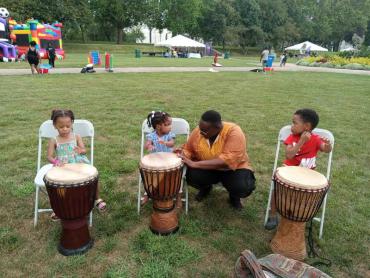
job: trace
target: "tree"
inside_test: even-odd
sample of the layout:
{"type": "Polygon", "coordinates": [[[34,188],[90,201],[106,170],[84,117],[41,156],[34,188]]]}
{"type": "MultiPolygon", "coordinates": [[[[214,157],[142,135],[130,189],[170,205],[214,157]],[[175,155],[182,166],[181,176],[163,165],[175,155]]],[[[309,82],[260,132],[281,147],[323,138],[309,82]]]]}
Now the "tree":
{"type": "Polygon", "coordinates": [[[144,15],[144,10],[142,7],[146,4],[144,0],[97,0],[96,5],[96,20],[102,24],[106,24],[108,23],[115,28],[117,39],[117,44],[121,44],[123,39],[123,29],[129,27],[133,26],[141,21],[144,15]]]}
{"type": "Polygon", "coordinates": [[[165,28],[166,21],[167,7],[167,3],[163,1],[159,0],[148,0],[146,1],[145,10],[145,15],[143,19],[143,23],[147,25],[149,30],[149,42],[152,43],[152,29],[157,29],[161,31],[165,28]]]}
{"type": "Polygon", "coordinates": [[[198,20],[201,15],[202,4],[202,0],[160,0],[163,1],[163,18],[165,27],[170,30],[174,35],[179,34],[187,34],[193,37],[199,35],[199,31],[198,20]]]}
{"type": "Polygon", "coordinates": [[[238,33],[240,29],[239,22],[240,24],[240,18],[234,7],[234,0],[216,0],[216,1],[208,3],[204,8],[201,15],[199,19],[200,33],[204,40],[211,41],[216,44],[222,44],[224,50],[227,42],[234,41],[238,38],[238,33]]]}
{"type": "Polygon", "coordinates": [[[241,27],[239,33],[239,43],[244,50],[248,44],[249,45],[254,46],[264,41],[265,34],[261,27],[261,12],[260,7],[256,0],[236,0],[235,5],[235,9],[239,14],[241,27]]]}

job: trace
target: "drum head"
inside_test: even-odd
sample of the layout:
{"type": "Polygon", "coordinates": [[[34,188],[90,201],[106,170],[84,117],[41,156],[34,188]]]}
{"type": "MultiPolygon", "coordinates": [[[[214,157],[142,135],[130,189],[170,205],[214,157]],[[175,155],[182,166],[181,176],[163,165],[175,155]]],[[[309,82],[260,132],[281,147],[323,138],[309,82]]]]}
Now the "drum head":
{"type": "Polygon", "coordinates": [[[74,164],[65,164],[61,167],[54,167],[47,172],[45,176],[45,180],[52,183],[63,184],[76,184],[91,180],[98,176],[98,172],[96,168],[90,165],[83,163],[78,163],[74,164]]]}
{"type": "Polygon", "coordinates": [[[176,154],[172,153],[164,152],[156,152],[158,153],[154,153],[146,155],[142,158],[140,163],[140,167],[147,169],[156,170],[166,170],[176,168],[182,165],[183,164],[181,158],[179,158],[176,154]]]}
{"type": "Polygon", "coordinates": [[[277,179],[285,184],[299,188],[309,190],[316,190],[325,188],[328,186],[328,182],[325,176],[318,172],[307,168],[296,166],[287,166],[283,167],[280,167],[276,169],[275,176],[277,179]]]}

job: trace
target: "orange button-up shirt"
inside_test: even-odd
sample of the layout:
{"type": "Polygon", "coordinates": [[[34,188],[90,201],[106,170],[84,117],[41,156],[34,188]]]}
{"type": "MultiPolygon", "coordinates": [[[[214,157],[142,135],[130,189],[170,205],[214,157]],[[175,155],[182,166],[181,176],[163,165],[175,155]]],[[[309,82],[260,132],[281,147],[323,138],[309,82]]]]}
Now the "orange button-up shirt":
{"type": "Polygon", "coordinates": [[[231,170],[242,169],[248,169],[253,170],[250,164],[246,149],[246,144],[247,144],[245,136],[243,132],[239,126],[233,123],[223,122],[223,127],[213,144],[211,145],[208,139],[204,138],[200,133],[199,127],[195,128],[192,132],[188,140],[183,149],[185,156],[192,160],[197,161],[209,160],[218,158],[223,160],[231,170]]]}

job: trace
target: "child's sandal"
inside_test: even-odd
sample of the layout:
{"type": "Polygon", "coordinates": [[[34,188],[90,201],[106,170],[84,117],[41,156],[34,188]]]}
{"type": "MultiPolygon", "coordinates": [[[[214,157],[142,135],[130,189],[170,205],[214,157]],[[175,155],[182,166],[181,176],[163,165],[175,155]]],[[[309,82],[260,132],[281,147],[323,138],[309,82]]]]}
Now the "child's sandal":
{"type": "Polygon", "coordinates": [[[106,209],[106,204],[103,199],[97,199],[95,202],[95,206],[100,212],[104,212],[106,209]]]}
{"type": "Polygon", "coordinates": [[[61,219],[53,212],[50,216],[51,220],[54,222],[58,221],[59,220],[61,219]]]}
{"type": "Polygon", "coordinates": [[[149,200],[149,199],[148,195],[143,195],[145,196],[141,197],[141,203],[140,201],[141,206],[144,206],[149,200]]]}
{"type": "Polygon", "coordinates": [[[176,198],[176,209],[180,210],[180,208],[181,210],[183,205],[182,202],[181,194],[178,194],[176,198]]]}

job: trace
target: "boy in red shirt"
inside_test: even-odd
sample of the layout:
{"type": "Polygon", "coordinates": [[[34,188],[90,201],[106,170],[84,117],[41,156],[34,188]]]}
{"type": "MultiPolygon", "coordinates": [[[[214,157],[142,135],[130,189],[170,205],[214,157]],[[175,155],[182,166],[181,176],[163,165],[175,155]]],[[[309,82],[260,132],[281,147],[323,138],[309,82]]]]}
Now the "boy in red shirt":
{"type": "MultiPolygon", "coordinates": [[[[295,112],[293,116],[291,130],[292,132],[283,143],[286,145],[285,152],[286,158],[284,161],[284,166],[300,166],[312,169],[316,169],[316,156],[318,151],[329,153],[332,148],[329,139],[321,137],[315,134],[312,134],[312,130],[318,125],[319,117],[315,111],[310,109],[300,109],[295,112]]],[[[275,202],[274,194],[272,194],[271,205],[271,212],[265,227],[266,229],[271,230],[277,226],[277,220],[275,202]]]]}

